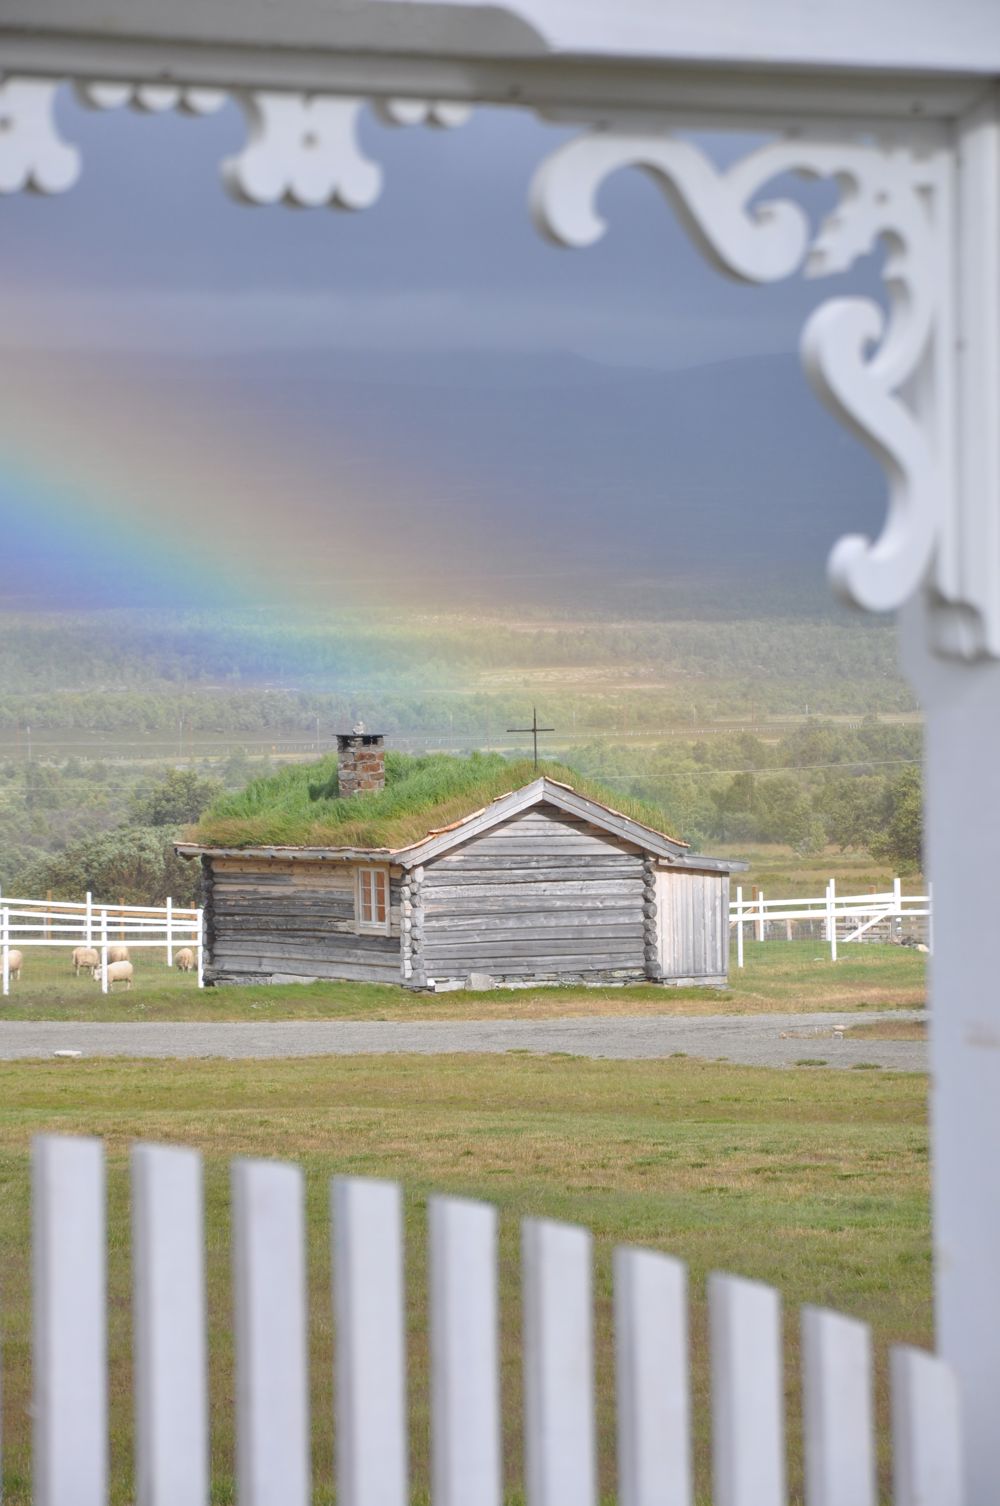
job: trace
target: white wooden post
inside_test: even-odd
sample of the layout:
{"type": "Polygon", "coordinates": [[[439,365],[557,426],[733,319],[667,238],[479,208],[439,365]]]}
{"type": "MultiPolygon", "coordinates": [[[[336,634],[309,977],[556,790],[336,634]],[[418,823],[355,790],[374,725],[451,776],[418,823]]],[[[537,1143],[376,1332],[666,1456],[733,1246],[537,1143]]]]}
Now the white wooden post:
{"type": "Polygon", "coordinates": [[[894,915],[893,926],[894,934],[899,938],[902,934],[902,889],[901,880],[897,875],[893,881],[893,905],[894,915]]]}
{"type": "Polygon", "coordinates": [[[831,961],[835,963],[838,959],[838,950],[836,916],[836,888],[835,879],[831,878],[828,883],[827,890],[827,927],[831,953],[831,961]]]}
{"type": "MultiPolygon", "coordinates": [[[[166,958],[168,967],[173,967],[173,960],[172,897],[168,896],[166,900],[166,958]]],[[[199,929],[199,959],[200,957],[200,927],[199,929]]],[[[200,983],[200,966],[199,968],[199,987],[200,983]]]]}
{"type": "Polygon", "coordinates": [[[108,925],[107,908],[101,908],[101,987],[103,995],[108,993],[108,925]]]}
{"type": "Polygon", "coordinates": [[[40,1136],[32,1149],[32,1250],[34,1386],[33,1501],[40,1506],[105,1506],[107,1497],[108,1421],[106,1353],[106,1248],[104,1158],[100,1141],[40,1136]]]}
{"type": "Polygon", "coordinates": [[[0,936],[2,936],[2,993],[4,997],[9,996],[10,984],[9,947],[9,911],[7,906],[3,906],[0,912],[0,936]]]}
{"type": "Polygon", "coordinates": [[[93,943],[93,906],[92,893],[87,890],[86,895],[85,928],[85,943],[87,947],[91,947],[93,943]]]}
{"type": "Polygon", "coordinates": [[[204,912],[202,908],[198,908],[196,912],[197,922],[197,940],[196,949],[197,971],[197,988],[204,988],[204,912]]]}
{"type": "MultiPolygon", "coordinates": [[[[929,1026],[931,1158],[937,1348],[957,1374],[963,1423],[967,1501],[992,1501],[1000,1478],[1000,1429],[997,1425],[997,1399],[1000,1395],[1000,1303],[997,1298],[1000,1245],[1000,992],[997,986],[997,932],[994,896],[996,854],[1000,848],[1000,664],[994,660],[962,660],[932,653],[926,643],[931,630],[922,603],[913,603],[900,614],[904,664],[919,695],[925,715],[925,869],[934,876],[936,908],[935,951],[929,962],[929,1026]]],[[[1000,173],[1000,127],[997,123],[994,171],[1000,173]]],[[[997,444],[996,426],[984,423],[982,436],[997,444]]]]}
{"type": "Polygon", "coordinates": [[[758,915],[756,923],[756,940],[762,943],[765,939],[765,927],[764,892],[762,889],[758,891],[758,915]]]}
{"type": "Polygon", "coordinates": [[[737,965],[741,970],[744,966],[744,931],[743,908],[743,887],[738,885],[736,890],[737,898],[737,965]]]}

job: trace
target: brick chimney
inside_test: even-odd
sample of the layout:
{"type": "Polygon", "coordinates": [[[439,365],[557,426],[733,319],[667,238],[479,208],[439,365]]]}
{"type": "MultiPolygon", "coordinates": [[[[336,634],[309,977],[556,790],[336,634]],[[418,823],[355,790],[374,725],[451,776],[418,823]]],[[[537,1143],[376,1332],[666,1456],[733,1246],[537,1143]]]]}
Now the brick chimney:
{"type": "Polygon", "coordinates": [[[385,760],[384,735],[366,732],[363,723],[358,723],[349,734],[337,734],[338,762],[338,781],[340,798],[345,798],[364,793],[383,789],[385,784],[385,760]]]}

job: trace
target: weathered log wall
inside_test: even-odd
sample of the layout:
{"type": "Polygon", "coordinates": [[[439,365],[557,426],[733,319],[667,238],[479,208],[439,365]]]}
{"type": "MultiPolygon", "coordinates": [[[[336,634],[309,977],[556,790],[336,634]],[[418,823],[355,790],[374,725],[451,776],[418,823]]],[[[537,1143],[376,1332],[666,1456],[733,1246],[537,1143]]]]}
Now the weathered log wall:
{"type": "Polygon", "coordinates": [[[302,978],[322,978],[391,983],[400,983],[400,870],[390,870],[390,935],[357,933],[355,909],[355,867],[349,864],[279,860],[216,858],[211,861],[211,940],[205,978],[212,983],[244,983],[302,978]]]}
{"type": "Polygon", "coordinates": [[[495,983],[633,981],[645,977],[644,861],[640,850],[552,807],[536,807],[426,864],[412,884],[416,922],[411,945],[412,983],[466,980],[472,973],[488,975],[495,983]]]}

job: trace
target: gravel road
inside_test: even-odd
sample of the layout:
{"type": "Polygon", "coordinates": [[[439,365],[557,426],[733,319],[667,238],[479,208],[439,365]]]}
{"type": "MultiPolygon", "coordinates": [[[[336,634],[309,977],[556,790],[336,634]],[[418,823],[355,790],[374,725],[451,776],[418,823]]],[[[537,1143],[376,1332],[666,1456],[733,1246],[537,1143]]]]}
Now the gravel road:
{"type": "Polygon", "coordinates": [[[46,1058],[62,1050],[86,1056],[120,1056],[136,1058],[279,1058],[321,1055],[419,1053],[563,1053],[591,1058],[654,1059],[680,1054],[756,1066],[790,1066],[807,1059],[846,1069],[862,1062],[904,1071],[926,1071],[927,1055],[924,1042],[853,1039],[836,1035],[835,1026],[887,1020],[918,1020],[926,1017],[919,1011],[740,1016],[584,1018],[553,1020],[394,1021],[298,1021],[263,1023],[78,1023],[0,1020],[0,1059],[46,1058]]]}

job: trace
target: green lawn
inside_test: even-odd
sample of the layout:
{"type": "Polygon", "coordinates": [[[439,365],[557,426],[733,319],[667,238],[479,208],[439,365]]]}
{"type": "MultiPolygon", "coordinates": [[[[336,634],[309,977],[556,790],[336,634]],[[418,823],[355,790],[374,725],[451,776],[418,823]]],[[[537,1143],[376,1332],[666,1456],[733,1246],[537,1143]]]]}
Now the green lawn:
{"type": "Polygon", "coordinates": [[[391,986],[327,982],[314,984],[197,990],[195,975],[168,971],[163,955],[152,950],[134,953],[135,988],[104,996],[89,974],[74,979],[68,953],[39,948],[27,952],[21,980],[12,984],[9,999],[0,1002],[0,1026],[5,1019],[128,1020],[434,1019],[589,1016],[731,1014],[792,1011],[912,1008],[925,1002],[925,956],[909,948],[874,945],[843,946],[835,966],[822,942],[746,942],[744,971],[737,970],[733,951],[729,990],[673,989],[644,984],[622,988],[553,988],[413,995],[391,986]]]}
{"type": "Polygon", "coordinates": [[[0,1281],[4,1327],[3,1427],[6,1506],[27,1506],[29,1417],[28,1144],[42,1130],[103,1135],[109,1144],[113,1506],[132,1501],[129,1407],[129,1246],[125,1170],[128,1143],[137,1138],[201,1146],[206,1157],[215,1501],[232,1500],[232,1359],[228,1251],[228,1160],[235,1155],[288,1157],[303,1162],[308,1178],[316,1501],[331,1500],[331,1320],[326,1212],[327,1179],[337,1172],[396,1177],[406,1185],[414,1499],[426,1500],[428,1393],[423,1247],[426,1194],[433,1188],[489,1198],[500,1206],[506,1483],[513,1496],[519,1491],[520,1414],[516,1240],[521,1215],[542,1214],[586,1224],[596,1232],[598,1376],[602,1489],[613,1491],[609,1264],[613,1244],[631,1240],[685,1257],[691,1269],[699,1498],[707,1499],[707,1450],[704,1279],[711,1269],[727,1269],[773,1282],[785,1296],[793,1498],[799,1500],[796,1307],[805,1300],[830,1305],[871,1321],[877,1338],[879,1416],[886,1421],[886,1344],[897,1341],[927,1343],[930,1329],[930,1256],[924,1078],[906,1075],[754,1070],[683,1060],[623,1063],[511,1056],[310,1059],[278,1062],[0,1062],[0,1281]]]}

